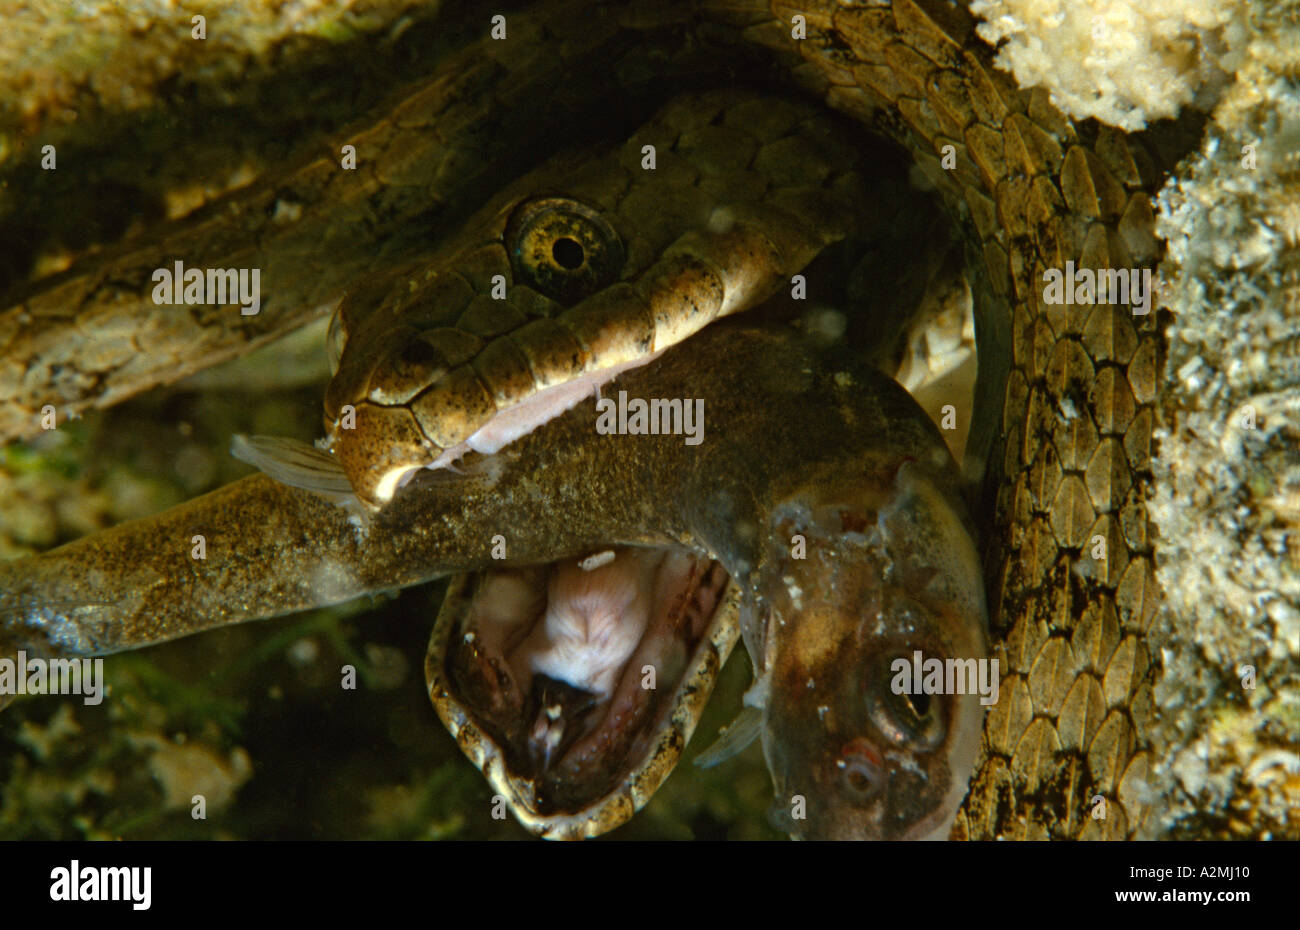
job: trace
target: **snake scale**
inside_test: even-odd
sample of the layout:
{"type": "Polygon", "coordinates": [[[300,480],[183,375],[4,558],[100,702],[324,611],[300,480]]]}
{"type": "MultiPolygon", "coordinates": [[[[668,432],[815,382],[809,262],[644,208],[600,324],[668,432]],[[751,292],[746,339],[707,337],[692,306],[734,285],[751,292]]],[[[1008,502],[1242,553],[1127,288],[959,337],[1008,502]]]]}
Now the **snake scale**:
{"type": "Polygon", "coordinates": [[[87,276],[75,270],[35,288],[0,317],[5,347],[0,379],[0,435],[29,434],[43,404],[54,403],[62,413],[113,401],[262,343],[328,307],[400,221],[429,207],[413,204],[415,190],[446,202],[484,187],[496,172],[514,167],[547,126],[528,110],[539,94],[565,88],[557,107],[579,108],[607,73],[656,67],[654,49],[692,45],[700,58],[724,50],[740,70],[756,59],[837,111],[900,143],[939,192],[971,244],[982,371],[974,436],[986,444],[989,548],[986,561],[994,639],[1003,668],[1002,698],[989,714],[977,770],[953,835],[967,838],[1133,837],[1150,817],[1144,781],[1153,756],[1148,731],[1158,659],[1146,636],[1158,598],[1146,511],[1161,342],[1156,316],[1134,316],[1127,306],[1047,306],[1042,299],[1043,270],[1065,268],[1152,268],[1160,255],[1149,198],[1160,180],[1160,159],[1136,138],[1105,127],[1074,124],[1055,110],[1042,90],[1021,90],[994,67],[965,10],[937,0],[851,3],[733,3],[634,5],[616,12],[587,2],[543,3],[508,18],[527,55],[485,53],[483,42],[460,54],[397,109],[348,138],[377,156],[357,188],[338,178],[333,159],[316,156],[283,180],[274,179],[164,234],[154,255],[115,267],[112,252],[87,276]],[[262,265],[276,295],[255,318],[171,316],[144,301],[146,272],[181,241],[223,266],[262,265]],[[331,248],[336,260],[308,275],[297,269],[306,254],[331,248]],[[1097,795],[1109,802],[1105,820],[1088,816],[1097,795]],[[514,156],[495,151],[503,132],[515,139],[514,156]],[[1105,541],[1105,558],[1092,558],[1097,536],[1105,541]],[[284,217],[283,202],[303,207],[284,217]]]}

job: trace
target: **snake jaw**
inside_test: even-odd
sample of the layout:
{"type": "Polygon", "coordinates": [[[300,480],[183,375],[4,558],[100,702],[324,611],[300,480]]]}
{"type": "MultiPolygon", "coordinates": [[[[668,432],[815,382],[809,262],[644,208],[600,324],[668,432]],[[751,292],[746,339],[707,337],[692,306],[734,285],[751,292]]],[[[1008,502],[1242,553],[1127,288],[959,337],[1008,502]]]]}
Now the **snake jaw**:
{"type": "Polygon", "coordinates": [[[425,465],[432,457],[429,446],[409,410],[403,407],[388,407],[362,402],[335,420],[327,439],[328,445],[348,479],[358,499],[372,511],[380,509],[391,500],[397,490],[413,472],[425,465]]]}

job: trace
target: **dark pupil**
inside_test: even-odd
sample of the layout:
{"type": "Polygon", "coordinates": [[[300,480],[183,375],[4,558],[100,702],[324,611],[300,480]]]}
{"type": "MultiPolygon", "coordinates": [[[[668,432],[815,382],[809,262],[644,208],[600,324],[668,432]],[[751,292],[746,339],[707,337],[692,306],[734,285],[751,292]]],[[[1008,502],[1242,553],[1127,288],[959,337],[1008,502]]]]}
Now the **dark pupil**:
{"type": "Polygon", "coordinates": [[[924,718],[929,710],[930,704],[930,695],[921,693],[906,695],[906,698],[909,702],[917,718],[924,718]]]}
{"type": "Polygon", "coordinates": [[[573,239],[568,237],[557,239],[552,248],[552,255],[557,264],[566,269],[573,270],[582,266],[584,259],[584,253],[582,245],[573,239]]]}

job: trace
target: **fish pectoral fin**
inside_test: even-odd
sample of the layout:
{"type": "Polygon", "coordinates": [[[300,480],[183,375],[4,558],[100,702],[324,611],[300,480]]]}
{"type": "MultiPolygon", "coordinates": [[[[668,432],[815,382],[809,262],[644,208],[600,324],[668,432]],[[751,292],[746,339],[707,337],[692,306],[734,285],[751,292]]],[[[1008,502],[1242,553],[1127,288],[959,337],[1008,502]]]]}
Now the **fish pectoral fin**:
{"type": "Polygon", "coordinates": [[[721,731],[714,743],[693,761],[696,766],[702,768],[710,768],[738,755],[748,747],[760,734],[762,718],[762,711],[754,707],[745,707],[731,723],[721,731]]]}
{"type": "Polygon", "coordinates": [[[261,436],[247,436],[237,433],[232,439],[231,454],[237,459],[253,466],[281,484],[309,491],[340,505],[353,505],[357,499],[345,472],[335,457],[307,443],[285,437],[261,436]]]}

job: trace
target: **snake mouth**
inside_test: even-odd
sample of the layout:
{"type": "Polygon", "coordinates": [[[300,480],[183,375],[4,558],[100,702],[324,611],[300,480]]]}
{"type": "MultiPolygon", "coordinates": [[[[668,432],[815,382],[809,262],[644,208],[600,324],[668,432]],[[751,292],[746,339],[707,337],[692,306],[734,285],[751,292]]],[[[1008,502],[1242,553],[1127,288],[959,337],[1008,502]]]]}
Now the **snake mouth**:
{"type": "Polygon", "coordinates": [[[671,771],[692,734],[721,667],[737,638],[735,587],[719,563],[687,550],[610,546],[583,559],[462,576],[452,582],[432,634],[425,671],[432,701],[445,726],[526,828],[549,839],[593,836],[618,826],[641,808],[671,771]]]}

